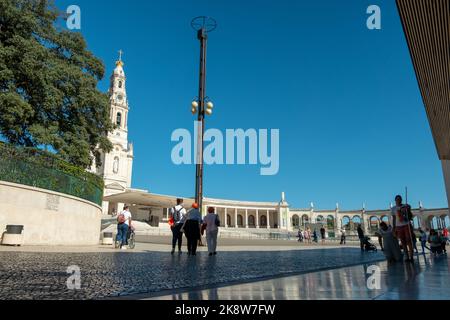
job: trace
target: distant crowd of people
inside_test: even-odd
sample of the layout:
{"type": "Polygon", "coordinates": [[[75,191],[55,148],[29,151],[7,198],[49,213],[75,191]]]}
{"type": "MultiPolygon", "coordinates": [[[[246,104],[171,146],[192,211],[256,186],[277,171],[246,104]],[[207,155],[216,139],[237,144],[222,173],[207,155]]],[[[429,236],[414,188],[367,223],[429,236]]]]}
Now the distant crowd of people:
{"type": "MultiPolygon", "coordinates": [[[[304,230],[299,229],[297,234],[298,242],[313,243],[318,243],[319,238],[318,235],[317,231],[315,228],[311,233],[311,229],[308,227],[304,230]]],[[[326,238],[326,230],[323,226],[322,228],[321,226],[320,231],[321,242],[324,243],[326,238]]]]}

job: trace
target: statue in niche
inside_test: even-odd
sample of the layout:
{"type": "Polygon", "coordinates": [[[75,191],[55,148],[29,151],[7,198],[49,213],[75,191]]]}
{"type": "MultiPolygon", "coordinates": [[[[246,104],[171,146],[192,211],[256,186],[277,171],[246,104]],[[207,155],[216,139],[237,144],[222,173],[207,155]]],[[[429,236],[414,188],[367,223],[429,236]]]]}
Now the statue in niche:
{"type": "Polygon", "coordinates": [[[119,170],[119,158],[117,157],[114,158],[113,167],[113,173],[117,174],[119,170]]]}

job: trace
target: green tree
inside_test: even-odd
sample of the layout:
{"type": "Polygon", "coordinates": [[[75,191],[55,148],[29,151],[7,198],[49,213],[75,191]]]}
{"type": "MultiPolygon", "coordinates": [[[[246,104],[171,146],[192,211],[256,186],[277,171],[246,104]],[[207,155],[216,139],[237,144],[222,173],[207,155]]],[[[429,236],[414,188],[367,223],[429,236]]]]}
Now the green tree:
{"type": "Polygon", "coordinates": [[[109,117],[109,97],[97,89],[97,82],[103,78],[105,70],[103,63],[90,52],[82,35],[57,26],[58,19],[62,16],[51,0],[0,0],[0,135],[11,144],[30,147],[46,148],[55,152],[63,159],[83,168],[90,167],[94,156],[100,166],[100,151],[110,152],[112,146],[107,137],[107,132],[114,129],[109,117]]]}

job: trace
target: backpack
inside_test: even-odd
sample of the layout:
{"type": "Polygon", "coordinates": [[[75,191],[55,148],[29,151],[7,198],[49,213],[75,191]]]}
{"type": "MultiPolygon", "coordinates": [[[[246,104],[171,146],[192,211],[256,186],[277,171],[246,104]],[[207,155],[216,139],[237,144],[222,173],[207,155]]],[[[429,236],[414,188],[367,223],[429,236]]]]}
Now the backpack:
{"type": "Polygon", "coordinates": [[[126,219],[125,220],[125,215],[122,213],[120,213],[117,219],[118,223],[121,224],[125,223],[126,219]]]}
{"type": "Polygon", "coordinates": [[[402,205],[402,207],[400,209],[401,212],[404,218],[405,218],[409,221],[411,221],[413,220],[413,216],[411,208],[409,205],[402,205]]]}
{"type": "Polygon", "coordinates": [[[220,221],[218,217],[218,215],[216,215],[215,221],[215,225],[218,227],[220,227],[220,221]]]}
{"type": "Polygon", "coordinates": [[[174,223],[176,223],[180,221],[181,220],[181,216],[180,211],[184,208],[182,207],[181,206],[180,210],[176,210],[176,207],[173,207],[173,212],[172,216],[174,223]]]}

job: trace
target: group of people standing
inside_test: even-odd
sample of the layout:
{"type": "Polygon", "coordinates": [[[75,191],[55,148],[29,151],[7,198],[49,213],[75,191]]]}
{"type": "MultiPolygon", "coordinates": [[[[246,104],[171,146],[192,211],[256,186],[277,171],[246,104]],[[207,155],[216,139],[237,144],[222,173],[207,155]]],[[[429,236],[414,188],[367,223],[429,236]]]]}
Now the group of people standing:
{"type": "Polygon", "coordinates": [[[220,225],[220,220],[213,207],[208,207],[208,214],[202,218],[198,204],[194,203],[188,212],[183,206],[183,199],[177,199],[177,205],[170,210],[169,224],[171,228],[173,236],[172,239],[172,249],[171,254],[174,254],[178,244],[178,254],[182,253],[183,232],[186,235],[187,243],[188,255],[196,256],[197,247],[203,232],[206,233],[207,244],[209,256],[216,255],[217,241],[218,232],[220,225]]]}
{"type": "MultiPolygon", "coordinates": [[[[298,242],[312,243],[313,242],[318,243],[318,234],[316,228],[312,233],[310,228],[308,227],[304,230],[299,229],[297,236],[298,240],[298,242]]],[[[320,228],[321,242],[323,243],[325,242],[326,234],[326,230],[323,226],[320,228]]]]}
{"type": "Polygon", "coordinates": [[[446,253],[446,246],[448,239],[448,231],[445,227],[442,232],[430,229],[428,233],[420,228],[418,229],[419,233],[419,237],[416,236],[412,223],[413,217],[411,207],[407,204],[403,204],[401,195],[396,195],[395,200],[396,204],[391,209],[392,226],[383,221],[380,224],[380,228],[378,232],[381,246],[388,261],[394,262],[402,260],[401,250],[402,248],[407,262],[414,262],[414,253],[418,254],[417,241],[419,238],[421,245],[423,254],[425,253],[425,249],[429,250],[435,256],[446,253]]]}

